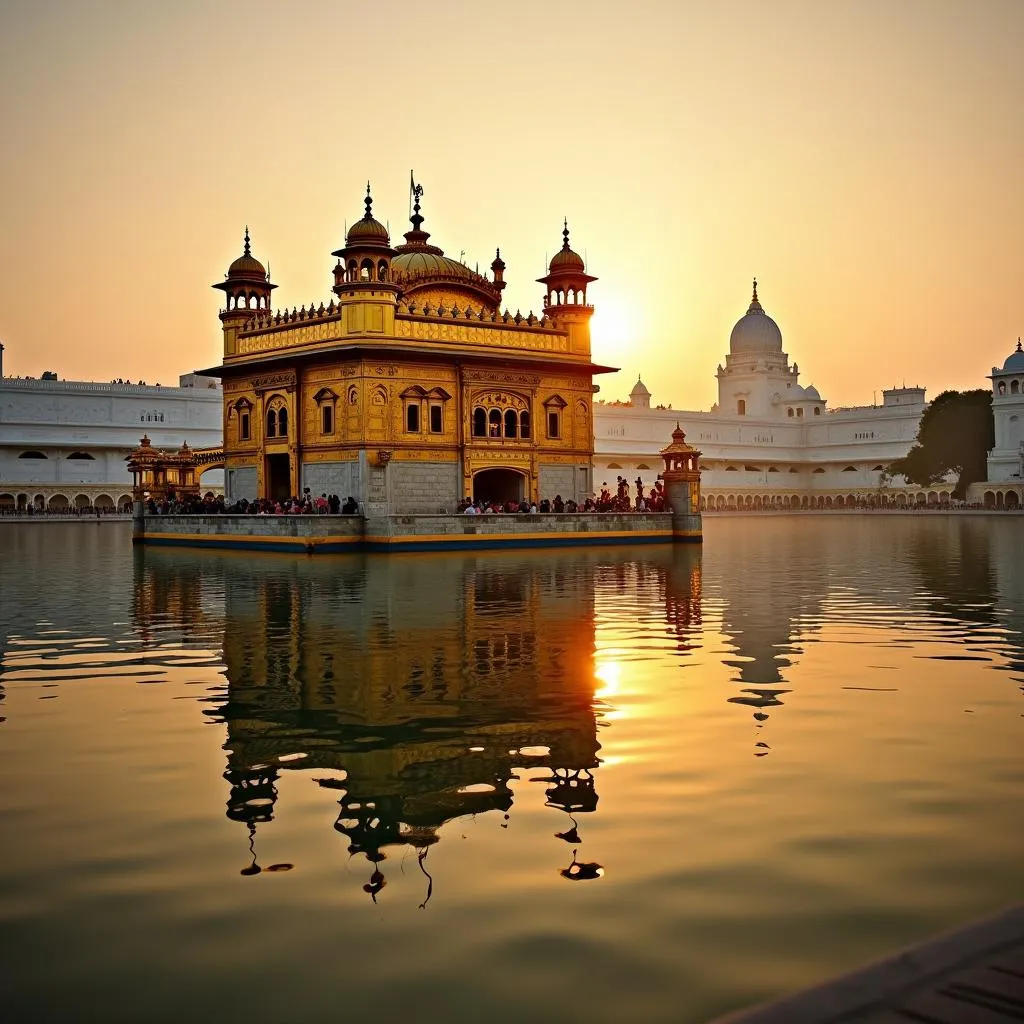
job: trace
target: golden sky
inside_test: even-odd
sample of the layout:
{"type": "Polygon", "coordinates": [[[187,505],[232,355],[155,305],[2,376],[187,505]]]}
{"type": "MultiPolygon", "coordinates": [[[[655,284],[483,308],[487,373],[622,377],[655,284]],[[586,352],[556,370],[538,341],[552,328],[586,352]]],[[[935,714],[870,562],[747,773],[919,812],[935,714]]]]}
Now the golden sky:
{"type": "Polygon", "coordinates": [[[448,254],[485,268],[500,245],[506,266],[508,308],[540,311],[543,264],[559,245],[563,214],[594,275],[594,355],[623,372],[602,380],[602,397],[624,397],[640,372],[657,402],[701,409],[716,399],[715,372],[757,274],[761,301],[782,328],[786,350],[833,406],[870,403],[874,392],[905,381],[939,391],[982,386],[1024,333],[1020,280],[1024,264],[1024,143],[1022,135],[1024,4],[1021,0],[664,0],[483,3],[347,2],[0,0],[0,328],[6,374],[161,381],[219,360],[218,282],[250,225],[254,254],[271,266],[279,307],[329,299],[333,250],[361,211],[366,179],[373,181],[374,213],[399,237],[407,226],[409,170],[424,184],[425,226],[448,254]]]}

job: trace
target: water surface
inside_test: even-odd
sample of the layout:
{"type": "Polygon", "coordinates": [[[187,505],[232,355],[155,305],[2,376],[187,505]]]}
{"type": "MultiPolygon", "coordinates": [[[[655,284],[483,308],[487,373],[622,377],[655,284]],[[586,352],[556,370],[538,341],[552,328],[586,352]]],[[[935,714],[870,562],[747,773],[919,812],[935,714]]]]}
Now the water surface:
{"type": "Polygon", "coordinates": [[[704,550],[667,547],[570,552],[315,557],[131,549],[129,523],[0,524],[0,1005],[7,1020],[314,1022],[326,1020],[703,1021],[716,1014],[806,985],[1020,898],[1024,876],[1024,523],[1000,517],[708,518],[704,550]]]}

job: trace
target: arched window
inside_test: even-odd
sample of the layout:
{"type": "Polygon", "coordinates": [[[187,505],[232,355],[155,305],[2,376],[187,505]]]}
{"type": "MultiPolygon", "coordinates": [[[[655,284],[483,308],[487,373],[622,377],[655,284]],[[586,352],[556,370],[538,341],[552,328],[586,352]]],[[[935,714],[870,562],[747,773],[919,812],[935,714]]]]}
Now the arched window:
{"type": "Polygon", "coordinates": [[[1020,382],[1016,379],[1011,382],[1010,387],[1010,393],[1015,395],[1020,392],[1020,382]]]}
{"type": "Polygon", "coordinates": [[[78,451],[72,453],[66,457],[70,460],[95,461],[94,456],[86,452],[78,451]]]}
{"type": "Polygon", "coordinates": [[[287,436],[288,432],[288,414],[286,408],[280,408],[278,415],[278,425],[279,435],[283,437],[287,436]]]}
{"type": "Polygon", "coordinates": [[[879,472],[883,471],[884,467],[880,464],[878,464],[873,467],[872,471],[875,472],[879,472]]]}
{"type": "Polygon", "coordinates": [[[347,279],[350,281],[354,281],[358,279],[358,269],[357,262],[353,259],[348,262],[347,269],[347,279]]]}
{"type": "Polygon", "coordinates": [[[502,413],[497,409],[491,409],[488,418],[489,428],[488,433],[491,438],[501,438],[502,418],[502,413]]]}
{"type": "Polygon", "coordinates": [[[487,417],[486,410],[481,407],[476,407],[473,412],[472,435],[476,437],[485,437],[487,434],[487,417]]]}
{"type": "Polygon", "coordinates": [[[275,409],[270,409],[267,414],[267,428],[266,432],[269,439],[277,436],[277,413],[275,409]]]}
{"type": "Polygon", "coordinates": [[[365,281],[372,281],[374,277],[374,266],[372,260],[367,259],[362,262],[360,270],[360,280],[365,281]]]}
{"type": "Polygon", "coordinates": [[[517,435],[518,417],[516,411],[512,409],[507,409],[504,415],[504,436],[507,438],[515,438],[517,435]]]}
{"type": "Polygon", "coordinates": [[[796,414],[797,418],[803,418],[804,411],[803,408],[799,408],[796,410],[796,414]]]}
{"type": "Polygon", "coordinates": [[[239,421],[239,440],[250,440],[250,415],[248,411],[241,411],[239,421]]]}
{"type": "Polygon", "coordinates": [[[333,433],[334,427],[333,415],[334,409],[333,404],[329,403],[324,403],[321,407],[321,430],[323,434],[328,435],[333,433]]]}
{"type": "Polygon", "coordinates": [[[746,404],[744,399],[739,399],[737,402],[737,411],[738,415],[745,415],[746,411],[746,404]]]}
{"type": "Polygon", "coordinates": [[[48,456],[39,451],[32,450],[23,452],[19,455],[19,459],[47,459],[48,456]]]}
{"type": "Polygon", "coordinates": [[[385,261],[381,260],[378,265],[377,272],[377,277],[378,281],[385,281],[387,276],[387,264],[385,261]]]}
{"type": "Polygon", "coordinates": [[[816,416],[820,416],[821,412],[821,408],[820,406],[816,406],[815,408],[814,406],[814,415],[816,416]]]}
{"type": "Polygon", "coordinates": [[[420,430],[419,421],[420,405],[416,402],[409,402],[406,407],[406,432],[418,433],[420,430]]]}
{"type": "Polygon", "coordinates": [[[791,418],[794,417],[794,411],[792,407],[788,407],[790,408],[787,408],[787,416],[791,418]]]}
{"type": "Polygon", "coordinates": [[[826,470],[822,467],[817,467],[812,471],[816,474],[824,474],[826,470]]]}
{"type": "Polygon", "coordinates": [[[1006,394],[1006,385],[1005,381],[999,381],[997,387],[998,394],[1001,396],[1006,394]]]}
{"type": "Polygon", "coordinates": [[[443,405],[437,402],[431,402],[429,409],[430,422],[429,427],[431,433],[443,433],[443,405]]]}
{"type": "Polygon", "coordinates": [[[524,410],[519,414],[520,425],[520,437],[524,439],[528,439],[531,437],[530,418],[529,412],[524,410]]]}

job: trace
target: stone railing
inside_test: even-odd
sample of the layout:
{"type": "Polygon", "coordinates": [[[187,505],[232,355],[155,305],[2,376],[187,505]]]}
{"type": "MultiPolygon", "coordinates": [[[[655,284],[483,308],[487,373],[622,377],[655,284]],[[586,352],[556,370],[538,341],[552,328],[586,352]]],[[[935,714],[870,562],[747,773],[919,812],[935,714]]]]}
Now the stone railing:
{"type": "MultiPolygon", "coordinates": [[[[141,384],[124,384],[13,377],[0,377],[0,387],[37,391],[44,390],[75,392],[85,392],[95,394],[123,394],[140,395],[149,394],[167,396],[168,392],[188,392],[190,397],[195,394],[205,394],[207,389],[181,388],[177,385],[169,386],[141,384]]],[[[219,396],[219,389],[208,389],[214,393],[219,396]]]]}

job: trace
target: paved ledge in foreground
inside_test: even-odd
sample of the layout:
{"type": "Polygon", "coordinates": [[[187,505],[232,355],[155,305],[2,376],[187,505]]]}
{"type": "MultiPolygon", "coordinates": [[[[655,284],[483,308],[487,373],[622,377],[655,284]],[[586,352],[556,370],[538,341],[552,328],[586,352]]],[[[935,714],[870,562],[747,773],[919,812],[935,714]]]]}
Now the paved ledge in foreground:
{"type": "Polygon", "coordinates": [[[322,516],[318,515],[137,515],[132,526],[134,544],[321,553],[364,551],[399,551],[497,549],[685,542],[701,543],[700,517],[667,513],[578,513],[544,514],[515,513],[473,516],[439,515],[322,516]]]}
{"type": "Polygon", "coordinates": [[[1007,1024],[1024,1021],[1024,904],[1019,904],[980,922],[949,932],[831,981],[777,1001],[720,1018],[712,1024],[1007,1024]]]}

